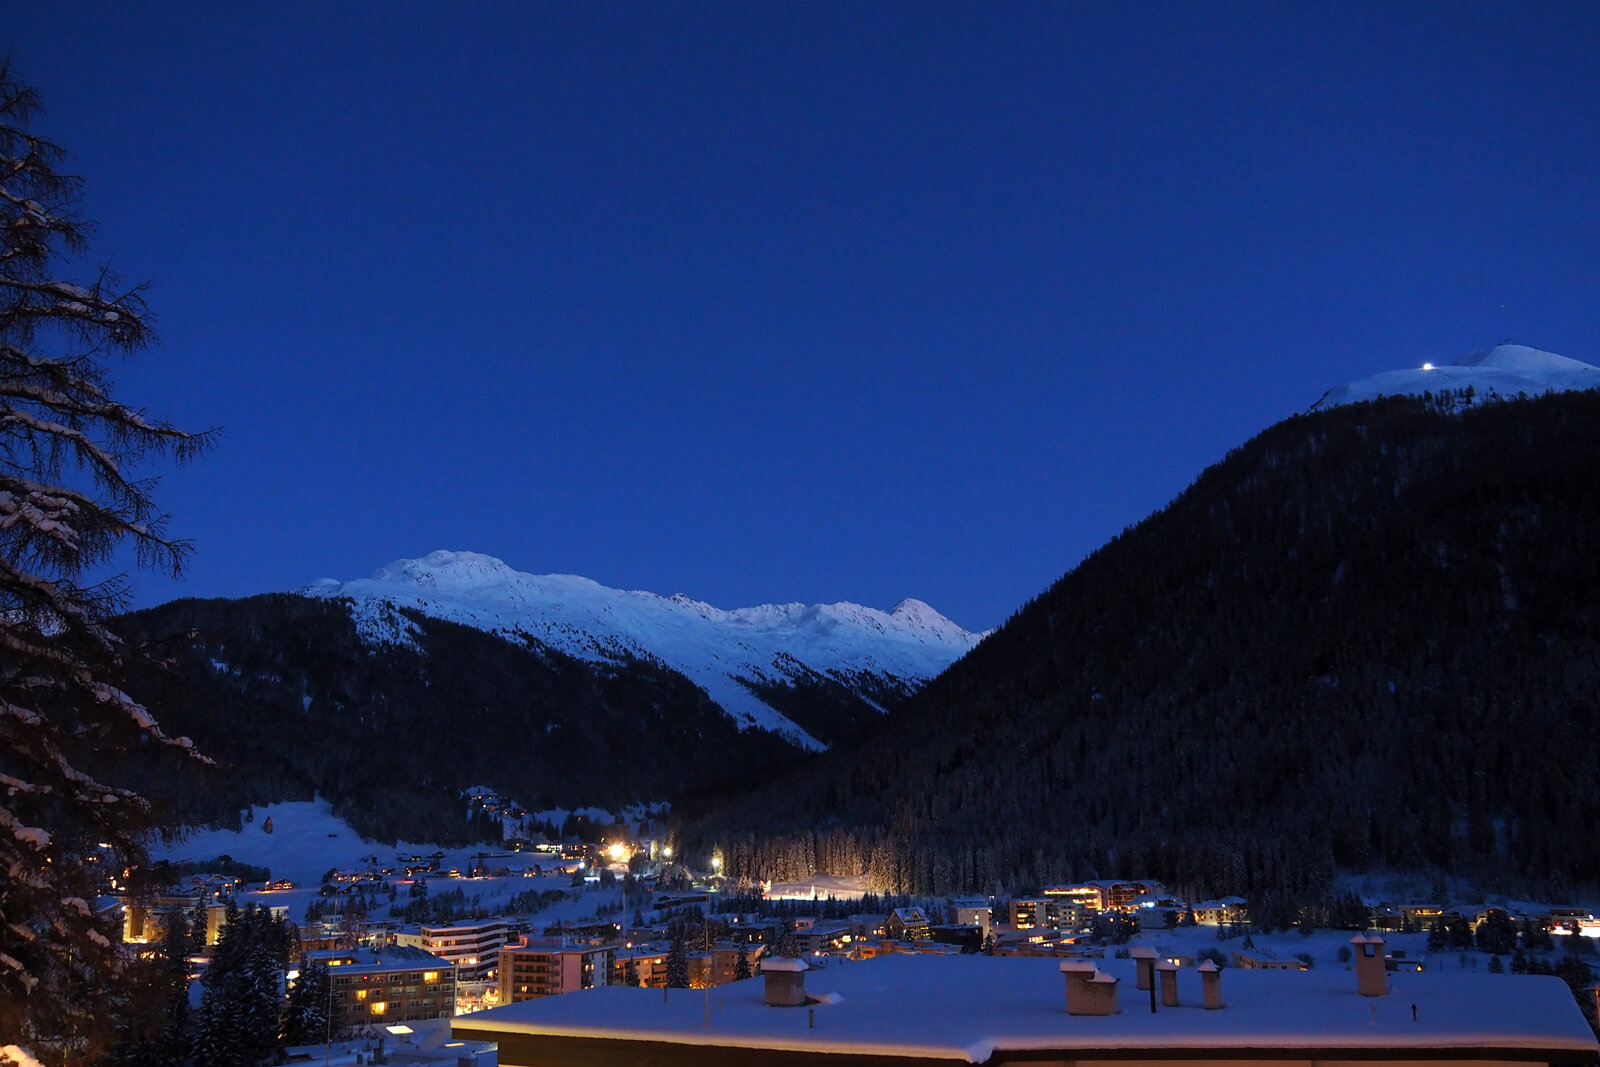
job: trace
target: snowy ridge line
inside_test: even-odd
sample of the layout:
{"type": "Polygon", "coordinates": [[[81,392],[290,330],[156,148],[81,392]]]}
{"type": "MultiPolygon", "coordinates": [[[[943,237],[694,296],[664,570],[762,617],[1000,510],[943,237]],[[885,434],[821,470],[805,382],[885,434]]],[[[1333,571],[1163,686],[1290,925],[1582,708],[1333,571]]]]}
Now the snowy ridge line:
{"type": "Polygon", "coordinates": [[[1550,393],[1600,388],[1600,367],[1519,344],[1504,343],[1484,351],[1472,353],[1453,364],[1424,364],[1418,368],[1384,372],[1331,389],[1307,410],[1314,411],[1375,399],[1385,396],[1463,394],[1470,388],[1476,401],[1489,402],[1550,393]]]}
{"type": "Polygon", "coordinates": [[[803,680],[811,674],[847,684],[852,677],[882,678],[915,690],[967,652],[986,634],[966,631],[920,600],[907,598],[887,612],[848,602],[814,605],[793,603],[724,610],[686,596],[614,589],[580,576],[523,574],[491,556],[469,552],[436,551],[422,558],[399,560],[377,570],[370,578],[344,582],[325,578],[298,591],[306,596],[348,600],[359,634],[369,642],[414,645],[415,628],[399,609],[460,623],[518,642],[530,639],[589,663],[615,664],[630,656],[660,664],[692,680],[743,729],[754,725],[780,734],[813,752],[826,746],[751,692],[740,679],[803,680]]]}

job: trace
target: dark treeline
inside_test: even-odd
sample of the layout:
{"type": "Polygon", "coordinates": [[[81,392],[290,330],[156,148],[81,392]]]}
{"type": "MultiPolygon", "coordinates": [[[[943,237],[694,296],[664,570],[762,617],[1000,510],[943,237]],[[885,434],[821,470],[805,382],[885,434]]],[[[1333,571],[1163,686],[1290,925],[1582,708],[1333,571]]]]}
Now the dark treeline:
{"type": "Polygon", "coordinates": [[[625,658],[611,667],[585,663],[528,640],[520,645],[468,627],[417,615],[413,645],[373,645],[362,641],[344,603],[289,595],[268,595],[239,600],[182,600],[128,616],[119,625],[130,641],[169,645],[162,668],[137,664],[127,687],[154,709],[168,732],[188,735],[221,765],[213,775],[154,766],[140,789],[165,806],[167,818],[235,826],[248,805],[322,796],[364,836],[451,844],[500,839],[499,823],[489,817],[468,821],[458,793],[471,785],[485,784],[534,808],[582,803],[613,807],[670,796],[688,783],[713,784],[771,768],[798,753],[778,736],[757,729],[740,732],[704,692],[681,675],[648,661],[625,658]]]}
{"type": "Polygon", "coordinates": [[[1600,392],[1488,405],[1448,416],[1427,400],[1393,399],[1286,419],[1233,452],[1164,509],[1120,535],[1030,603],[964,659],[862,737],[760,787],[728,798],[704,793],[679,809],[690,854],[722,848],[730,875],[791,880],[813,873],[867,874],[875,889],[929,893],[1023,887],[1084,877],[1155,876],[1194,898],[1239,892],[1285,914],[1298,902],[1330,900],[1334,870],[1435,870],[1561,900],[1573,883],[1600,881],[1600,850],[1592,843],[1600,797],[1591,787],[1600,768],[1600,392]]]}

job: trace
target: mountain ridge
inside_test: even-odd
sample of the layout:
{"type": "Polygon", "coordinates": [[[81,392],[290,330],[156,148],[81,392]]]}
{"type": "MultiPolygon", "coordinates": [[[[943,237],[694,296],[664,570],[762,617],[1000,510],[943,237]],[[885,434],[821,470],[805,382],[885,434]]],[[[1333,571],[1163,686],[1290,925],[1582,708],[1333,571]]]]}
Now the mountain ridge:
{"type": "Polygon", "coordinates": [[[348,601],[359,631],[372,642],[404,642],[415,629],[400,608],[466,625],[513,640],[530,640],[591,663],[615,663],[621,655],[649,658],[697,683],[741,728],[758,727],[778,733],[809,752],[828,746],[755,690],[813,677],[832,679],[852,689],[857,678],[870,681],[869,689],[898,688],[910,693],[975,646],[985,635],[964,630],[921,600],[906,597],[888,612],[845,601],[831,604],[785,603],[724,610],[682,594],[667,596],[647,591],[614,589],[579,575],[521,573],[495,557],[473,552],[438,550],[420,558],[398,560],[376,569],[370,578],[345,581],[322,579],[298,590],[301,596],[348,601]]]}
{"type": "Polygon", "coordinates": [[[1023,606],[975,650],[855,740],[747,792],[678,806],[686,850],[722,849],[730,876],[796,881],[816,872],[867,876],[874,888],[939,894],[1090,878],[1156,877],[1190,894],[1246,893],[1276,922],[1291,902],[1322,899],[1335,872],[1386,868],[1481,876],[1484,885],[1527,886],[1560,900],[1574,882],[1600,882],[1600,864],[1582,829],[1600,817],[1590,790],[1572,787],[1600,773],[1600,545],[1600,392],[1589,389],[1455,408],[1407,395],[1333,406],[1274,424],[1209,468],[1167,506],[1117,536],[1023,606]]]}
{"type": "Polygon", "coordinates": [[[1548,393],[1600,388],[1600,368],[1582,361],[1512,342],[1503,342],[1488,349],[1471,353],[1452,364],[1424,363],[1421,367],[1383,372],[1330,389],[1307,411],[1316,411],[1388,396],[1431,396],[1453,407],[1470,406],[1473,401],[1484,402],[1536,396],[1548,393]]]}

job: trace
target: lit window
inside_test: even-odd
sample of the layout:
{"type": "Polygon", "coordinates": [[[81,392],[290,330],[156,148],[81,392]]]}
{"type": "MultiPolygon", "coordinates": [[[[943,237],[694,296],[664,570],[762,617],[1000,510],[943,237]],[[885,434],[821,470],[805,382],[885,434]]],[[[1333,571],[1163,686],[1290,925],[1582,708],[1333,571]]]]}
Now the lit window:
{"type": "Polygon", "coordinates": [[[371,1013],[374,1015],[384,1015],[387,1007],[386,1002],[378,1001],[371,1004],[371,1013]]]}
{"type": "Polygon", "coordinates": [[[428,971],[423,973],[423,980],[426,982],[436,982],[439,978],[439,971],[428,971]]]}
{"type": "Polygon", "coordinates": [[[359,989],[356,993],[357,1000],[365,1000],[368,994],[368,990],[364,989],[359,989]]]}

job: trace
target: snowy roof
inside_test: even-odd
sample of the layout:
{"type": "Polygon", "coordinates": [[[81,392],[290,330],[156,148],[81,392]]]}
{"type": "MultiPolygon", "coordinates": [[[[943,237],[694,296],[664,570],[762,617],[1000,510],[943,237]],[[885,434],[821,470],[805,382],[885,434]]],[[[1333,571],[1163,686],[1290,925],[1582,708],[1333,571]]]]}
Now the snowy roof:
{"type": "Polygon", "coordinates": [[[359,947],[348,949],[316,950],[305,954],[307,961],[323,963],[333,969],[343,967],[369,970],[414,969],[421,967],[454,968],[454,963],[413,946],[390,945],[382,949],[359,947]]]}
{"type": "Polygon", "coordinates": [[[767,958],[760,961],[760,969],[762,973],[783,971],[800,973],[809,970],[809,966],[803,959],[793,958],[767,958]]]}
{"type": "MultiPolygon", "coordinates": [[[[1096,1017],[1067,1016],[1060,961],[1040,958],[894,955],[829,967],[810,976],[809,995],[833,994],[809,1014],[765,1005],[760,981],[732,982],[707,994],[699,991],[675,993],[611,986],[511,1005],[456,1019],[457,1037],[503,1040],[531,1035],[983,1062],[997,1051],[1068,1050],[1084,1055],[1134,1049],[1156,1058],[1188,1050],[1377,1049],[1405,1058],[1448,1059],[1448,1050],[1523,1050],[1581,1060],[1600,1059],[1600,1049],[1563,981],[1549,976],[1484,975],[1441,971],[1393,975],[1394,993],[1384,998],[1359,997],[1353,972],[1336,967],[1302,972],[1230,971],[1222,977],[1223,1010],[1203,1010],[1199,979],[1179,974],[1180,1007],[1096,1017]]],[[[1103,961],[1110,977],[1132,979],[1132,961],[1103,961]]]]}

